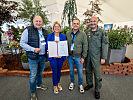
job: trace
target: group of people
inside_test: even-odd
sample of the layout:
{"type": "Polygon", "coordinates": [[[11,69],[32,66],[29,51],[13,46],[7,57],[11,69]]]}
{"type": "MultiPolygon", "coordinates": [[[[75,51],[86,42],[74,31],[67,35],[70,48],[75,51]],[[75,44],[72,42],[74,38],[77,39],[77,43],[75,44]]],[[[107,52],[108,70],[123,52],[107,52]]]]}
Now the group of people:
{"type": "Polygon", "coordinates": [[[63,64],[63,62],[67,59],[69,64],[70,74],[70,80],[71,78],[70,84],[68,88],[69,90],[73,90],[74,88],[74,79],[75,81],[74,73],[75,63],[77,68],[78,76],[78,84],[80,93],[84,93],[84,90],[88,90],[93,87],[93,74],[94,72],[95,84],[95,98],[98,99],[100,98],[100,91],[102,78],[101,77],[101,64],[105,63],[105,59],[107,58],[108,44],[108,38],[107,34],[103,30],[98,27],[98,18],[93,16],[90,20],[90,29],[89,29],[85,32],[83,32],[79,30],[80,24],[80,20],[76,18],[72,21],[72,30],[68,31],[65,35],[61,34],[61,27],[60,23],[56,21],[53,26],[53,33],[47,35],[47,34],[46,30],[42,28],[43,21],[41,17],[36,15],[33,19],[33,26],[30,26],[26,28],[23,32],[21,37],[20,44],[26,51],[27,56],[28,56],[30,72],[30,76],[29,80],[31,96],[31,100],[37,100],[37,97],[36,88],[39,88],[45,90],[48,88],[42,83],[42,72],[44,71],[45,65],[45,54],[47,53],[48,49],[48,41],[63,41],[67,40],[68,44],[68,51],[69,55],[68,57],[62,56],[54,57],[50,57],[48,56],[52,70],[53,74],[52,76],[53,82],[53,89],[55,94],[58,94],[60,90],[61,92],[63,89],[60,83],[61,71],[63,64]],[[83,63],[85,62],[86,76],[86,80],[87,86],[86,84],[85,89],[82,84],[83,82],[83,63]]]}

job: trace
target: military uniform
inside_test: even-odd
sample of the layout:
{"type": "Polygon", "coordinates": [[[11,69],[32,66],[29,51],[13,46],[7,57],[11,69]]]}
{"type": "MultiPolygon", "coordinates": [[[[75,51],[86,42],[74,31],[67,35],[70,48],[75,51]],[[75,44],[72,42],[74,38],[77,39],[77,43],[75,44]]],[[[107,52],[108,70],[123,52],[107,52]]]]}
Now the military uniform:
{"type": "Polygon", "coordinates": [[[102,29],[98,28],[97,29],[96,31],[91,31],[90,29],[86,31],[88,43],[88,51],[87,56],[85,61],[86,75],[86,81],[88,85],[92,85],[93,83],[93,72],[94,70],[95,86],[95,90],[96,92],[100,92],[100,89],[102,85],[101,82],[102,81],[101,74],[101,59],[107,59],[108,45],[108,37],[106,33],[106,31],[105,33],[102,29]]]}

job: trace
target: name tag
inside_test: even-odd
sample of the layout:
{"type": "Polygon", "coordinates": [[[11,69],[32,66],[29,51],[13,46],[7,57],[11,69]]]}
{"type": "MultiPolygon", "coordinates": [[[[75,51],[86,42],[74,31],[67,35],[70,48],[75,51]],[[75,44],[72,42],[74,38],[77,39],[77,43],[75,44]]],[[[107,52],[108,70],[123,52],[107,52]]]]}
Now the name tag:
{"type": "Polygon", "coordinates": [[[74,43],[72,43],[71,46],[71,51],[75,50],[74,49],[74,43]]]}
{"type": "Polygon", "coordinates": [[[44,37],[41,37],[40,40],[41,44],[44,45],[46,44],[44,37]]]}

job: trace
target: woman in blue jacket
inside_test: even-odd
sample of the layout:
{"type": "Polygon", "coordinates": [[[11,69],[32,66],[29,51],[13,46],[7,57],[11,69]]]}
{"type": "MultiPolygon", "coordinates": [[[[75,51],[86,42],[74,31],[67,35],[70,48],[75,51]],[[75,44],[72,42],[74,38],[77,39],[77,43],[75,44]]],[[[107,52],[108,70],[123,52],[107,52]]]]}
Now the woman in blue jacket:
{"type": "MultiPolygon", "coordinates": [[[[50,62],[51,67],[52,69],[53,75],[52,76],[54,89],[54,93],[57,94],[62,90],[62,88],[60,84],[61,71],[63,63],[66,59],[66,57],[64,56],[61,57],[61,56],[57,57],[48,57],[48,59],[50,62]]],[[[54,24],[53,28],[54,32],[50,34],[48,34],[47,40],[47,44],[48,46],[48,41],[62,41],[66,40],[66,36],[60,33],[61,29],[61,25],[56,21],[54,24]]]]}

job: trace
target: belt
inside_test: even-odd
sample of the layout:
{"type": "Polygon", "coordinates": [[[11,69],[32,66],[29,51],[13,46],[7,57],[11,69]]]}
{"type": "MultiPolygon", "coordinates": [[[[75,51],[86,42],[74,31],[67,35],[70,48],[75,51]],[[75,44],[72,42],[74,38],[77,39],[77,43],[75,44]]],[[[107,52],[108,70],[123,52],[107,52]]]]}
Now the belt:
{"type": "Polygon", "coordinates": [[[45,56],[45,54],[43,55],[38,55],[41,56],[45,56]]]}

